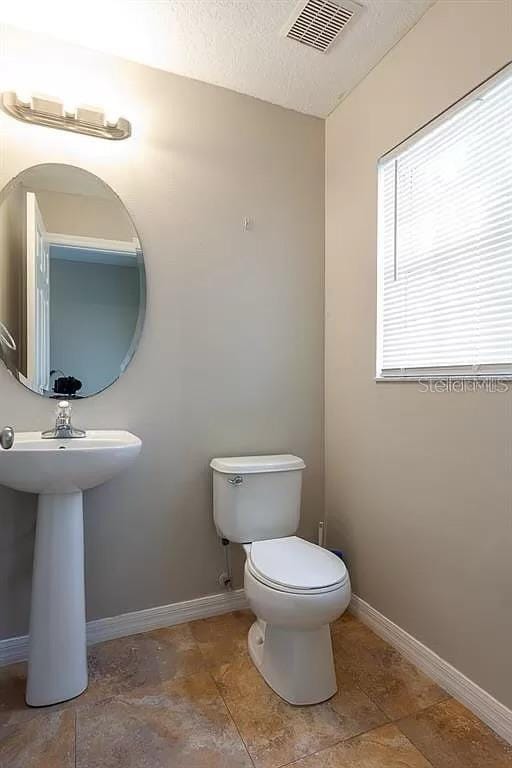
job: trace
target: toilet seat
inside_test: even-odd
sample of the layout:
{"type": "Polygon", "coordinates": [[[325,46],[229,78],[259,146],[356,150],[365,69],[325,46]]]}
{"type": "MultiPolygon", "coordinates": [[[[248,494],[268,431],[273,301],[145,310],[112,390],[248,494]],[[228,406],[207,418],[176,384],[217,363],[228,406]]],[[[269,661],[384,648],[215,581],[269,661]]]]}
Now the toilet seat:
{"type": "Polygon", "coordinates": [[[325,593],[341,588],[348,581],[348,572],[342,560],[331,552],[296,536],[254,542],[247,548],[247,567],[253,577],[268,587],[283,592],[312,595],[325,593]]]}

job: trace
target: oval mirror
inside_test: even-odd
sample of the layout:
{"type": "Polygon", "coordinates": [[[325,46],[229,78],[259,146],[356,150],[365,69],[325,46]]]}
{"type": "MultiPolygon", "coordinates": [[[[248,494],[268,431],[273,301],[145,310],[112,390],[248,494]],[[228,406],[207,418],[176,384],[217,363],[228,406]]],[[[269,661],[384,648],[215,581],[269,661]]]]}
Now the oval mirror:
{"type": "Polygon", "coordinates": [[[43,164],[24,170],[6,186],[0,195],[0,357],[16,378],[30,390],[46,397],[73,399],[92,396],[111,385],[127,367],[136,349],[145,313],[145,272],[141,246],[134,224],[119,197],[100,178],[80,168],[61,164],[43,164]]]}

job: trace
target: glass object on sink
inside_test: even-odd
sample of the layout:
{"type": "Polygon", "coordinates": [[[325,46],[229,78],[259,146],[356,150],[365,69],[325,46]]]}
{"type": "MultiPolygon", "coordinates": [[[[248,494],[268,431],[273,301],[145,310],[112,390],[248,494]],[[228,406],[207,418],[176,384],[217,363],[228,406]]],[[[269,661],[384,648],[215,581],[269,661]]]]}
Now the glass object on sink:
{"type": "Polygon", "coordinates": [[[145,272],[142,247],[134,224],[121,200],[105,182],[86,170],[64,164],[42,164],[24,170],[5,187],[0,196],[0,358],[19,382],[42,396],[63,399],[77,399],[94,395],[111,385],[125,370],[134,354],[142,331],[146,300],[145,272]]]}

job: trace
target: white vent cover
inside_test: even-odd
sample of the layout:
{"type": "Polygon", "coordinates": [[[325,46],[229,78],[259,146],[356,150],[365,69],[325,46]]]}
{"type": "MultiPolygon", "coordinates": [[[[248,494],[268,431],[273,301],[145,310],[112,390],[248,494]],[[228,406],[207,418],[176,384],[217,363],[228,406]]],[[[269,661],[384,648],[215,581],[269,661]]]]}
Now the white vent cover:
{"type": "Polygon", "coordinates": [[[285,36],[300,43],[325,53],[337,38],[340,33],[353,18],[362,10],[361,6],[349,0],[341,0],[337,2],[333,0],[306,0],[305,5],[302,1],[283,30],[285,36]]]}

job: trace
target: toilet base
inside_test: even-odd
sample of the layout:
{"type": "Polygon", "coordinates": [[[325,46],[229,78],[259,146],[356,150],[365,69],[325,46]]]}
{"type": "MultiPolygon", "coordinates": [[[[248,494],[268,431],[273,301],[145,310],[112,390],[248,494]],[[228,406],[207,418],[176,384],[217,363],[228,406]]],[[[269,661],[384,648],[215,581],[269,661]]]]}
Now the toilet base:
{"type": "Polygon", "coordinates": [[[281,698],[293,705],[310,705],[322,702],[330,698],[336,693],[337,689],[329,624],[313,629],[299,629],[278,627],[258,619],[251,626],[248,637],[248,647],[250,656],[254,664],[267,683],[281,698]]]}

